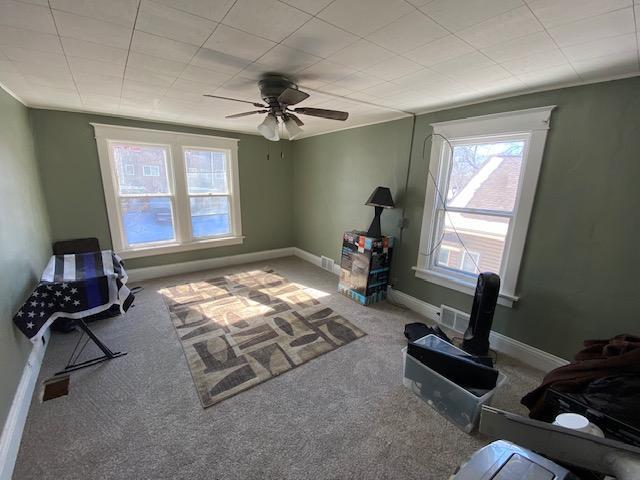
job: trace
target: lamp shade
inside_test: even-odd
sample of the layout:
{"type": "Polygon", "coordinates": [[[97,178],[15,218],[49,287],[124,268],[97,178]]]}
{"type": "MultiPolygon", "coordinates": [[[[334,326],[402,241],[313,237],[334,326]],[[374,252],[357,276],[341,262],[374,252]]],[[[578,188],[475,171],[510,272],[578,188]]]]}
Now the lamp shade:
{"type": "Polygon", "coordinates": [[[303,133],[303,130],[290,118],[288,118],[284,123],[284,125],[288,133],[288,137],[290,141],[296,138],[301,134],[303,133]]]}
{"type": "Polygon", "coordinates": [[[279,141],[278,123],[277,118],[272,114],[268,114],[265,118],[263,122],[257,127],[258,131],[266,138],[272,141],[279,141]]]}
{"type": "Polygon", "coordinates": [[[365,204],[366,205],[385,208],[393,208],[395,207],[389,187],[378,186],[373,192],[365,204]]]}

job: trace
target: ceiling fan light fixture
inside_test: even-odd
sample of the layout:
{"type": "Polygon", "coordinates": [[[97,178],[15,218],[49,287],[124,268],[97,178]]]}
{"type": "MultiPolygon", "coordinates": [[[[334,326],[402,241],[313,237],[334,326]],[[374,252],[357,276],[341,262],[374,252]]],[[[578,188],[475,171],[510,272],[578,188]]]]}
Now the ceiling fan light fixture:
{"type": "Polygon", "coordinates": [[[289,118],[287,118],[287,119],[284,123],[284,125],[288,133],[288,136],[289,140],[293,140],[299,136],[303,133],[303,131],[296,123],[293,119],[289,118]]]}
{"type": "Polygon", "coordinates": [[[271,141],[279,141],[278,122],[276,116],[272,114],[268,114],[264,120],[256,129],[267,139],[271,141]]]}

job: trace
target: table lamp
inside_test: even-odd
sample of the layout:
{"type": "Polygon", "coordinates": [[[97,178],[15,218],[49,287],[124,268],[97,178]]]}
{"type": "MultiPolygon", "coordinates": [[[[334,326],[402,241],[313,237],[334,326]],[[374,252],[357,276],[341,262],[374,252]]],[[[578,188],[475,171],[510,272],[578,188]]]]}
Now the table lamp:
{"type": "Polygon", "coordinates": [[[375,214],[372,222],[367,232],[367,236],[372,237],[380,237],[382,236],[381,232],[380,219],[381,214],[384,208],[394,208],[394,203],[391,194],[390,189],[387,187],[378,186],[373,192],[365,204],[365,205],[374,206],[375,210],[375,214]]]}

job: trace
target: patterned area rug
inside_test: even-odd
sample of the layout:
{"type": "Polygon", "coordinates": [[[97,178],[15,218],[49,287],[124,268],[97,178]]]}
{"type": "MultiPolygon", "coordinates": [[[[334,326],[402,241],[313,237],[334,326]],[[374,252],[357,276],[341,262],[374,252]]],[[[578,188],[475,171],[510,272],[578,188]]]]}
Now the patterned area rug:
{"type": "Polygon", "coordinates": [[[205,408],[296,367],[322,354],[335,349],[365,335],[361,330],[329,308],[321,305],[313,296],[311,290],[292,282],[270,270],[255,270],[167,288],[160,291],[164,298],[185,353],[201,402],[205,408]]]}

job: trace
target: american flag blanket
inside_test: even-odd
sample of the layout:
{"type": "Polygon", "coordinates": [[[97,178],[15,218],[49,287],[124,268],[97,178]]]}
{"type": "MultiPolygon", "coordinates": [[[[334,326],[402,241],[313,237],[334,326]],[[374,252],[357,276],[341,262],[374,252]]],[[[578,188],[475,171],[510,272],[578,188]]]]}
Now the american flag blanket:
{"type": "Polygon", "coordinates": [[[26,302],[14,317],[14,324],[33,342],[38,341],[52,322],[59,317],[79,319],[107,310],[114,304],[119,305],[122,313],[126,312],[134,300],[134,296],[126,286],[127,278],[121,258],[109,250],[98,252],[52,256],[42,275],[40,282],[26,302]]]}

